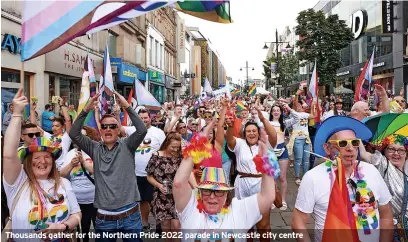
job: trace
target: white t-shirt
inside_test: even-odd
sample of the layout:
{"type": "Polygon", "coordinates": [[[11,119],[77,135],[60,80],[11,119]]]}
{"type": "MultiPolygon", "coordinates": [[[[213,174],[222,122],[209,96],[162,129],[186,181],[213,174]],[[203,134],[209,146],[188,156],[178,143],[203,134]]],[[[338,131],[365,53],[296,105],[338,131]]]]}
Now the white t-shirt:
{"type": "Polygon", "coordinates": [[[297,114],[300,120],[298,122],[293,125],[293,130],[296,131],[302,131],[304,135],[309,135],[308,130],[308,119],[310,115],[309,113],[301,112],[297,112],[297,114]]]}
{"type": "MultiPolygon", "coordinates": [[[[328,207],[331,190],[331,184],[328,171],[324,162],[305,174],[300,185],[296,201],[295,208],[304,213],[311,214],[315,221],[315,241],[321,241],[328,207]]],[[[378,170],[372,165],[365,162],[359,162],[360,172],[364,175],[363,179],[367,182],[367,187],[371,190],[376,201],[376,215],[377,221],[380,221],[378,206],[386,205],[392,198],[386,185],[378,170]]],[[[370,213],[367,215],[371,233],[370,235],[365,235],[363,229],[359,229],[358,224],[357,227],[360,241],[364,242],[365,241],[379,241],[380,222],[376,225],[374,221],[374,218],[369,211],[373,206],[369,204],[364,204],[365,208],[357,204],[352,208],[356,214],[357,209],[361,209],[365,213],[370,213]]],[[[355,195],[356,191],[349,184],[347,185],[350,195],[351,201],[355,201],[355,195]]],[[[357,183],[356,179],[352,176],[353,180],[357,183]]]]}
{"type": "MultiPolygon", "coordinates": [[[[162,130],[152,126],[147,130],[147,133],[143,141],[139,146],[135,152],[135,170],[136,176],[140,176],[145,177],[147,176],[146,168],[149,161],[153,153],[159,150],[165,138],[165,134],[162,130]]],[[[128,127],[124,127],[127,136],[129,136],[136,131],[135,127],[131,126],[126,126],[128,127]]]]}
{"type": "MultiPolygon", "coordinates": [[[[95,185],[88,179],[83,170],[80,164],[72,169],[69,175],[69,179],[71,183],[74,192],[77,198],[79,204],[90,204],[94,202],[95,194],[95,185]]],[[[78,149],[73,149],[68,152],[64,159],[64,163],[62,168],[66,167],[76,155],[78,149]]],[[[84,161],[88,163],[92,163],[91,158],[83,151],[81,151],[84,161]]],[[[91,175],[92,179],[94,177],[91,175]]]]}
{"type": "MultiPolygon", "coordinates": [[[[56,223],[60,224],[68,219],[71,213],[72,214],[80,212],[80,208],[75,195],[73,192],[70,182],[66,178],[61,178],[62,182],[58,190],[58,195],[61,196],[61,201],[52,205],[48,198],[46,200],[44,216],[43,222],[48,223],[56,223]]],[[[35,227],[38,222],[36,214],[29,211],[37,210],[38,206],[34,204],[31,198],[29,185],[27,184],[21,194],[12,216],[12,231],[15,233],[29,233],[34,232],[35,227]]],[[[3,178],[4,187],[7,198],[7,203],[10,210],[12,206],[13,201],[21,187],[28,178],[23,169],[22,169],[17,179],[13,185],[8,184],[3,178]]],[[[54,181],[48,180],[37,180],[44,191],[53,194],[54,181]]],[[[40,241],[40,239],[16,239],[14,241],[40,241]]]]}
{"type": "MultiPolygon", "coordinates": [[[[206,234],[211,235],[213,231],[216,233],[221,233],[220,231],[227,233],[237,234],[241,234],[241,235],[253,227],[262,217],[258,205],[257,194],[254,195],[241,200],[234,198],[229,208],[229,212],[225,214],[221,220],[216,223],[208,218],[205,213],[200,213],[197,207],[196,191],[193,190],[189,202],[183,211],[179,215],[180,222],[184,237],[183,241],[195,241],[195,236],[191,236],[195,234],[202,235],[206,234]],[[194,238],[185,238],[187,235],[194,238]]],[[[220,239],[224,239],[221,241],[230,241],[220,235],[220,239]]],[[[235,241],[246,241],[246,239],[235,239],[235,241]]],[[[203,241],[215,241],[207,238],[206,240],[197,239],[203,241]]]]}
{"type": "MultiPolygon", "coordinates": [[[[65,132],[62,137],[60,146],[62,147],[62,151],[60,156],[56,161],[57,169],[59,170],[61,169],[63,164],[64,164],[64,159],[65,155],[69,152],[69,149],[71,145],[72,141],[67,132],[65,132]]],[[[46,132],[44,132],[44,137],[50,140],[52,139],[52,135],[50,133],[46,132]]]]}
{"type": "MultiPolygon", "coordinates": [[[[257,144],[252,146],[251,148],[248,146],[246,140],[240,138],[236,138],[236,145],[234,150],[229,149],[235,153],[236,157],[237,165],[237,171],[245,173],[258,174],[258,171],[256,170],[256,166],[253,160],[254,156],[258,155],[259,150],[259,146],[257,144]]],[[[261,178],[241,178],[238,176],[234,183],[235,189],[235,196],[239,199],[245,198],[257,193],[261,191],[261,178]]]]}

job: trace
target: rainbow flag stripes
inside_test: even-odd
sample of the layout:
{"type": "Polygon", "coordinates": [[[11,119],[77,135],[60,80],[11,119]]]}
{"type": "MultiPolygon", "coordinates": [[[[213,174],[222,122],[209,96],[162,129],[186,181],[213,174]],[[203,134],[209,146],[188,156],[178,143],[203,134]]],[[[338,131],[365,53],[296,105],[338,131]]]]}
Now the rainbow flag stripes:
{"type": "Polygon", "coordinates": [[[250,87],[249,91],[249,95],[254,96],[255,96],[256,92],[256,84],[255,83],[250,87]]]}
{"type": "Polygon", "coordinates": [[[61,148],[54,145],[51,141],[44,137],[40,137],[34,139],[29,147],[25,148],[22,148],[18,150],[18,157],[20,158],[21,162],[24,162],[25,157],[29,154],[31,153],[45,151],[51,153],[52,157],[53,155],[56,160],[60,155],[62,150],[61,148]]]}
{"type": "Polygon", "coordinates": [[[241,93],[242,92],[238,89],[234,90],[230,93],[233,95],[240,95],[241,93]]]}

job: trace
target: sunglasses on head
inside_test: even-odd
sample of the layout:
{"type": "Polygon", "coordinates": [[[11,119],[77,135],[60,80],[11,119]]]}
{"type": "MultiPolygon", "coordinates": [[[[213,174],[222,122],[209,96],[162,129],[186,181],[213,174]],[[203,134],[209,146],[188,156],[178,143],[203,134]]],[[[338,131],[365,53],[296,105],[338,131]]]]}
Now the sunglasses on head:
{"type": "Polygon", "coordinates": [[[340,148],[344,148],[348,146],[350,143],[353,147],[358,148],[361,142],[361,139],[352,139],[350,140],[328,140],[328,142],[332,143],[336,143],[340,148]]]}
{"type": "Polygon", "coordinates": [[[213,192],[216,197],[220,197],[224,196],[224,195],[226,192],[227,191],[215,190],[201,189],[201,194],[204,196],[211,196],[211,195],[213,192]]]}
{"type": "Polygon", "coordinates": [[[112,129],[116,129],[117,128],[117,124],[101,124],[101,128],[104,130],[106,130],[108,128],[112,129]]]}
{"type": "Polygon", "coordinates": [[[27,133],[22,135],[26,135],[30,138],[33,138],[34,136],[39,137],[41,136],[41,133],[39,132],[35,132],[37,133],[27,133]]]}

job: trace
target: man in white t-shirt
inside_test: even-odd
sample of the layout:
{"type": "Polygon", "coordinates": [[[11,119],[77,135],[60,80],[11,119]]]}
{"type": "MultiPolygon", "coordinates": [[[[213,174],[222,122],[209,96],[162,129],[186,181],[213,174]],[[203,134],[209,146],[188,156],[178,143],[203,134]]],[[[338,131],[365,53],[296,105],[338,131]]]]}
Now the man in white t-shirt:
{"type": "MultiPolygon", "coordinates": [[[[392,241],[393,237],[393,218],[390,204],[391,196],[387,187],[383,179],[377,169],[371,164],[357,161],[358,155],[357,149],[362,141],[371,138],[372,134],[370,130],[361,122],[349,117],[339,116],[334,116],[326,120],[317,131],[315,138],[315,144],[314,149],[315,153],[321,156],[328,156],[331,160],[335,160],[335,156],[338,154],[344,167],[348,192],[358,232],[359,241],[392,241]]],[[[292,219],[292,227],[295,232],[299,232],[304,234],[304,241],[311,241],[307,233],[306,226],[311,213],[315,223],[315,241],[321,241],[324,232],[330,230],[330,226],[325,227],[327,212],[333,183],[335,183],[337,166],[333,163],[329,170],[326,163],[322,163],[306,173],[302,180],[299,188],[292,219]]]]}
{"type": "MultiPolygon", "coordinates": [[[[146,168],[149,161],[153,153],[159,150],[165,138],[165,135],[163,131],[151,125],[151,115],[148,109],[143,108],[138,111],[138,116],[142,119],[147,129],[147,133],[143,141],[139,146],[135,152],[135,171],[137,178],[137,183],[141,198],[141,212],[144,229],[148,229],[148,219],[150,208],[150,203],[153,198],[154,188],[147,180],[147,175],[146,168]]],[[[129,136],[136,131],[135,127],[131,126],[123,127],[127,136],[129,136]]]]}

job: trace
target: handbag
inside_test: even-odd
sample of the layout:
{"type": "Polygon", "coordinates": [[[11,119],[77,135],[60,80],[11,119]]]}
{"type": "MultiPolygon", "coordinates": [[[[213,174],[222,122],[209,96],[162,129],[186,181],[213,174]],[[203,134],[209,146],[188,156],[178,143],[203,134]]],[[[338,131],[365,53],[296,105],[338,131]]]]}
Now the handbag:
{"type": "Polygon", "coordinates": [[[283,206],[282,201],[282,197],[279,189],[278,188],[276,184],[275,185],[275,197],[274,204],[277,208],[281,208],[283,206]]]}
{"type": "Polygon", "coordinates": [[[6,242],[10,240],[10,239],[7,238],[6,232],[11,232],[12,230],[12,215],[15,209],[17,203],[24,189],[28,183],[28,178],[23,184],[16,195],[13,201],[9,216],[7,220],[6,224],[3,230],[2,229],[1,242],[6,242]]]}

